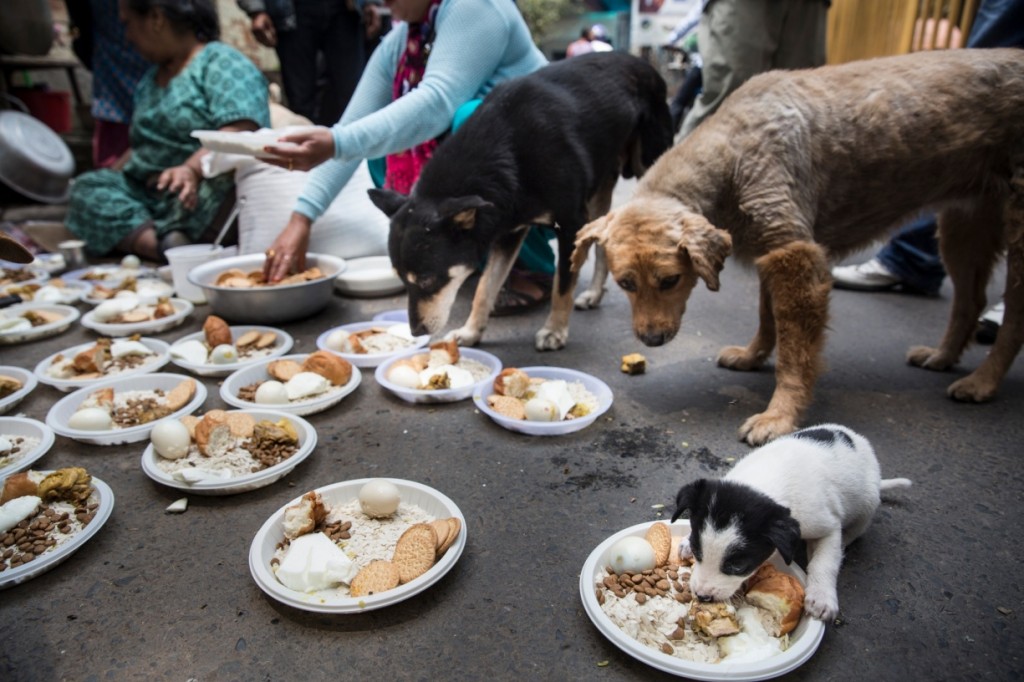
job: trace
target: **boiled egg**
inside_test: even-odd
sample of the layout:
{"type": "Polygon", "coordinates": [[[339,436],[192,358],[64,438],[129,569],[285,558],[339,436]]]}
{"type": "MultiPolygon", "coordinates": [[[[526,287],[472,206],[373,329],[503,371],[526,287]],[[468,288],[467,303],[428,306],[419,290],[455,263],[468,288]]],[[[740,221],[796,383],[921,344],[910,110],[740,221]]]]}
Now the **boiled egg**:
{"type": "Polygon", "coordinates": [[[230,364],[238,362],[238,355],[237,351],[233,345],[225,344],[217,345],[210,353],[209,358],[210,363],[215,364],[230,364]]]}
{"type": "Polygon", "coordinates": [[[389,517],[397,511],[400,501],[400,494],[398,488],[392,483],[385,479],[373,479],[362,486],[358,495],[361,508],[364,513],[373,518],[380,518],[389,517]]]}
{"type": "Polygon", "coordinates": [[[614,543],[609,551],[609,559],[608,563],[616,574],[629,573],[635,573],[656,568],[656,559],[653,546],[643,537],[627,536],[614,543]]]}
{"type": "Polygon", "coordinates": [[[68,420],[68,425],[70,428],[82,431],[100,431],[112,429],[114,425],[111,416],[106,410],[96,407],[86,407],[75,412],[68,420]]]}
{"type": "Polygon", "coordinates": [[[337,330],[328,335],[325,343],[329,349],[345,353],[352,353],[354,350],[350,341],[350,334],[343,330],[337,330]]]}
{"type": "Polygon", "coordinates": [[[387,377],[389,381],[401,387],[412,389],[417,389],[420,387],[419,378],[420,372],[407,360],[403,360],[395,363],[393,367],[389,370],[387,377]]]}
{"type": "Polygon", "coordinates": [[[36,291],[32,297],[33,301],[40,303],[59,303],[66,301],[73,300],[74,292],[68,292],[59,287],[49,285],[45,285],[36,291]]]}
{"type": "Polygon", "coordinates": [[[8,453],[13,450],[13,445],[9,439],[3,436],[0,436],[0,455],[4,455],[8,453]]]}
{"type": "Polygon", "coordinates": [[[141,268],[141,261],[139,257],[133,254],[128,254],[122,258],[121,262],[121,266],[127,269],[135,270],[141,268]]]}
{"type": "Polygon", "coordinates": [[[195,365],[207,364],[209,354],[206,346],[200,341],[196,339],[192,339],[177,344],[171,348],[170,353],[171,357],[195,365]]]}
{"type": "Polygon", "coordinates": [[[176,419],[169,419],[158,422],[151,430],[150,439],[156,453],[166,459],[179,459],[187,456],[191,443],[191,437],[188,429],[183,423],[176,419]]]}
{"type": "Polygon", "coordinates": [[[289,402],[288,393],[283,383],[276,381],[266,381],[257,388],[255,395],[255,402],[259,404],[286,404],[289,402]]]}
{"type": "Polygon", "coordinates": [[[530,421],[547,422],[561,421],[559,407],[550,400],[542,398],[534,397],[527,401],[524,406],[526,419],[530,421]]]}

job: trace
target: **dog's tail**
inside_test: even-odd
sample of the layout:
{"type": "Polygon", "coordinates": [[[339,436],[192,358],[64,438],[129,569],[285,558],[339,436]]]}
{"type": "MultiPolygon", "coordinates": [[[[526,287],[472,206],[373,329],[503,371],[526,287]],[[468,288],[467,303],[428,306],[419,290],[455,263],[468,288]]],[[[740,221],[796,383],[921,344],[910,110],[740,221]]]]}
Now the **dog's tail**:
{"type": "Polygon", "coordinates": [[[889,479],[882,479],[880,482],[880,491],[884,492],[893,489],[910,487],[912,484],[912,480],[905,478],[893,478],[889,479]]]}

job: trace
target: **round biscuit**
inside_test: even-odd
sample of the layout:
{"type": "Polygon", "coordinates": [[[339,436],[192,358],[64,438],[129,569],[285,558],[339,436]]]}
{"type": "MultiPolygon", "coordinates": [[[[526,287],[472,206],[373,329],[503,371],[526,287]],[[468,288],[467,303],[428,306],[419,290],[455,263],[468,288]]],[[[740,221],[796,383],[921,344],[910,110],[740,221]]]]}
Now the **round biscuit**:
{"type": "Polygon", "coordinates": [[[667,524],[660,521],[653,524],[647,531],[645,537],[654,549],[655,554],[656,566],[662,566],[668,561],[672,543],[671,532],[667,524]]]}
{"type": "Polygon", "coordinates": [[[392,589],[399,584],[400,576],[398,568],[395,564],[382,560],[375,560],[361,570],[353,579],[350,585],[350,596],[359,597],[372,595],[392,589]]]}
{"type": "Polygon", "coordinates": [[[432,526],[424,523],[411,525],[400,537],[396,545],[392,561],[399,569],[401,585],[407,583],[423,574],[433,566],[437,553],[437,536],[432,526]]]}
{"type": "Polygon", "coordinates": [[[450,531],[446,540],[440,547],[438,551],[438,557],[442,556],[454,543],[461,531],[461,521],[455,517],[449,517],[446,520],[450,528],[450,531]]]}
{"type": "Polygon", "coordinates": [[[450,533],[450,527],[446,519],[438,519],[430,523],[437,535],[437,543],[436,548],[439,555],[442,546],[447,539],[450,533]]]}

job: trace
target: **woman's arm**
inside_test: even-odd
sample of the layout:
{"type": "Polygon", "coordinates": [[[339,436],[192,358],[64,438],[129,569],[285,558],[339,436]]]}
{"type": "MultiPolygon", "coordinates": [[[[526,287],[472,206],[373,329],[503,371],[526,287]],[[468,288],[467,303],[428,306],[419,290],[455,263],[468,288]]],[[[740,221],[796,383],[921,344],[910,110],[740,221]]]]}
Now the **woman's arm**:
{"type": "MultiPolygon", "coordinates": [[[[179,200],[186,209],[193,210],[196,206],[198,198],[198,187],[202,179],[202,172],[201,159],[209,152],[201,146],[181,164],[164,170],[157,179],[156,189],[162,191],[166,190],[178,195],[179,200]]],[[[220,131],[231,132],[254,131],[258,129],[256,121],[244,120],[230,123],[219,128],[220,131]]]]}

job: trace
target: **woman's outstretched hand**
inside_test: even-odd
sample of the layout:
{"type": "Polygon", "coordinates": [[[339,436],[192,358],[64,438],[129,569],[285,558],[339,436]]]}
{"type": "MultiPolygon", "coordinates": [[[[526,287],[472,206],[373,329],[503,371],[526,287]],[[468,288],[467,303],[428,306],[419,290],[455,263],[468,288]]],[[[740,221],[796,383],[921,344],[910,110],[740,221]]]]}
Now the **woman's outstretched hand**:
{"type": "Polygon", "coordinates": [[[200,178],[196,171],[186,164],[165,169],[160,175],[156,183],[156,189],[160,191],[168,191],[177,195],[184,208],[191,211],[195,209],[198,201],[198,186],[200,178]]]}
{"type": "Polygon", "coordinates": [[[319,127],[311,130],[283,135],[279,140],[282,144],[267,145],[263,150],[268,153],[273,154],[275,158],[268,158],[262,159],[267,163],[290,170],[300,170],[307,171],[332,158],[335,152],[334,140],[330,130],[325,127],[319,127]]]}
{"type": "Polygon", "coordinates": [[[304,215],[297,213],[292,213],[288,223],[267,251],[263,271],[264,280],[268,282],[278,282],[292,272],[300,272],[306,269],[305,260],[309,244],[311,221],[304,215]]]}

